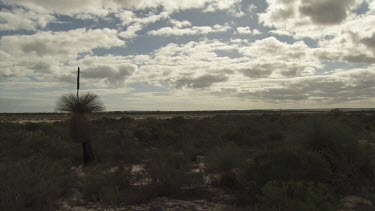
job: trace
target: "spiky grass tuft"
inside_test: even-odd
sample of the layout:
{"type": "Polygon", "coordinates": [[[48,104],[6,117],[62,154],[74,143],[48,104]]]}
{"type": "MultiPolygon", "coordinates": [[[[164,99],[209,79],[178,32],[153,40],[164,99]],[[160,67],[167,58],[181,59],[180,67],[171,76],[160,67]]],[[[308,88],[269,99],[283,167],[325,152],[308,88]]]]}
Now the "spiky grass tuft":
{"type": "Polygon", "coordinates": [[[79,99],[75,94],[71,93],[63,96],[59,99],[57,103],[56,108],[57,111],[68,112],[76,114],[82,114],[96,112],[102,111],[105,109],[103,103],[100,99],[98,95],[91,93],[84,93],[79,96],[79,99]]]}

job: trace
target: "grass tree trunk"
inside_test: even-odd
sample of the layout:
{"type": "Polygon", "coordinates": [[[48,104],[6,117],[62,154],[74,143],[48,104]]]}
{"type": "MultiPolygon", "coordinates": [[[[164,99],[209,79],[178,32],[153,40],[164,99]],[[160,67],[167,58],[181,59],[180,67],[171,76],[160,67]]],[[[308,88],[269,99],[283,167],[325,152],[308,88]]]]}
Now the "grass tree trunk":
{"type": "Polygon", "coordinates": [[[81,114],[76,114],[72,116],[70,126],[70,133],[72,138],[75,142],[80,143],[82,144],[83,156],[83,161],[85,165],[89,165],[95,161],[95,157],[91,143],[91,128],[89,122],[85,116],[81,114]]]}
{"type": "Polygon", "coordinates": [[[76,142],[82,144],[83,156],[83,161],[85,165],[95,162],[95,158],[91,144],[91,127],[88,120],[85,115],[94,112],[103,111],[105,107],[97,95],[90,93],[86,93],[81,96],[79,92],[80,86],[80,69],[78,66],[77,79],[77,91],[76,95],[72,94],[68,94],[61,97],[57,103],[56,110],[66,112],[72,113],[73,115],[70,120],[70,134],[72,139],[76,142]]]}
{"type": "Polygon", "coordinates": [[[93,152],[92,146],[90,142],[84,142],[82,143],[83,155],[83,159],[84,165],[88,165],[94,162],[95,160],[95,156],[93,152]]]}

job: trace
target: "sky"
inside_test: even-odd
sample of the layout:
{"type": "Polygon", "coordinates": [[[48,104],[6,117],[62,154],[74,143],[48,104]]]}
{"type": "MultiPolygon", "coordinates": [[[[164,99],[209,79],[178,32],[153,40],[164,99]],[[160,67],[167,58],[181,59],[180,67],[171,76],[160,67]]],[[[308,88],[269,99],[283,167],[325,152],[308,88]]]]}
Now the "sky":
{"type": "Polygon", "coordinates": [[[77,66],[81,68],[81,89],[99,95],[108,111],[136,110],[212,110],[334,108],[373,108],[375,104],[375,1],[371,0],[79,0],[0,0],[0,112],[53,112],[58,98],[75,90],[77,66]]]}

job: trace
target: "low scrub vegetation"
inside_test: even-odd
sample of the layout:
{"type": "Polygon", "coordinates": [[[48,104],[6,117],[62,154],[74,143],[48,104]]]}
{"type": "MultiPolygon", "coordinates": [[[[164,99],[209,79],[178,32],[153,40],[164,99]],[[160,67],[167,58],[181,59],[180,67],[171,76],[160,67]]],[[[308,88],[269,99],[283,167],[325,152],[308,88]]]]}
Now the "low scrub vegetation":
{"type": "Polygon", "coordinates": [[[282,182],[274,181],[270,181],[265,185],[261,188],[261,192],[258,196],[259,203],[258,206],[260,210],[281,211],[283,210],[288,211],[301,211],[299,210],[314,211],[318,210],[327,211],[336,210],[338,205],[338,201],[330,187],[325,184],[317,183],[296,181],[282,182]]]}
{"type": "Polygon", "coordinates": [[[97,161],[95,165],[82,167],[82,149],[80,145],[73,142],[69,134],[69,122],[20,124],[8,122],[0,122],[0,175],[0,210],[57,210],[63,200],[67,200],[72,194],[72,189],[78,189],[84,200],[113,208],[133,204],[145,203],[157,197],[169,197],[181,199],[202,199],[241,206],[245,210],[253,209],[264,210],[337,210],[341,205],[341,198],[349,195],[368,196],[371,201],[374,197],[375,171],[375,113],[357,113],[295,114],[267,113],[260,115],[221,115],[199,119],[187,119],[180,117],[169,119],[149,119],[135,120],[128,118],[115,119],[105,118],[89,121],[93,128],[92,143],[97,161]],[[219,193],[232,194],[234,199],[223,199],[214,195],[219,193]],[[140,168],[135,170],[134,163],[140,168]],[[82,169],[77,174],[76,169],[82,169]]]}
{"type": "Polygon", "coordinates": [[[81,183],[82,191],[83,195],[88,201],[99,202],[116,207],[126,202],[125,200],[127,196],[128,191],[131,187],[131,175],[129,171],[125,169],[120,169],[116,168],[111,170],[110,168],[106,170],[102,168],[95,168],[87,171],[87,176],[81,178],[81,183]]]}
{"type": "Polygon", "coordinates": [[[51,210],[54,206],[53,202],[64,196],[73,182],[72,178],[69,171],[72,163],[68,160],[63,159],[54,161],[50,161],[45,157],[34,157],[30,160],[23,160],[16,163],[6,163],[0,166],[1,181],[0,182],[0,210],[51,210]]]}
{"type": "Polygon", "coordinates": [[[214,172],[218,173],[228,171],[246,166],[246,158],[243,151],[239,146],[233,144],[230,144],[219,147],[216,147],[211,151],[207,154],[206,165],[208,172],[214,172]]]}

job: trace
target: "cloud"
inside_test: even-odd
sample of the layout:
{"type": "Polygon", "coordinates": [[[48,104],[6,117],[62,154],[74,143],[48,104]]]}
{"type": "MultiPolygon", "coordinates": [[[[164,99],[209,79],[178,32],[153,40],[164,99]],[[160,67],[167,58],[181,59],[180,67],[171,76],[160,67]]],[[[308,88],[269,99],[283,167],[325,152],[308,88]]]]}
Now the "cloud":
{"type": "Polygon", "coordinates": [[[281,61],[275,62],[270,61],[266,61],[263,63],[254,63],[250,64],[250,67],[243,69],[239,69],[239,71],[246,76],[252,78],[269,78],[267,77],[274,78],[289,78],[296,77],[313,75],[315,67],[303,64],[296,62],[285,62],[281,61]]]}
{"type": "MultiPolygon", "coordinates": [[[[274,84],[273,80],[291,79],[296,78],[313,76],[316,72],[324,67],[312,50],[303,42],[296,42],[293,44],[284,43],[274,38],[266,38],[255,42],[244,42],[241,40],[233,42],[227,42],[216,40],[203,39],[197,42],[193,41],[185,44],[179,44],[171,43],[153,52],[147,59],[147,61],[139,66],[139,70],[134,74],[129,82],[139,82],[143,81],[158,87],[166,87],[172,89],[176,87],[186,90],[202,90],[213,93],[221,92],[222,89],[229,90],[235,90],[245,84],[253,84],[257,90],[264,85],[257,82],[263,80],[271,80],[267,86],[274,84]],[[235,56],[230,56],[233,52],[235,56]]],[[[233,96],[238,96],[235,91],[233,96]]]]}
{"type": "Polygon", "coordinates": [[[159,14],[151,13],[141,16],[137,16],[136,13],[126,10],[121,12],[115,14],[115,15],[120,21],[119,25],[126,26],[133,24],[138,24],[144,26],[146,26],[152,23],[154,23],[160,20],[161,20],[165,19],[169,17],[169,14],[166,12],[160,12],[159,14]]]}
{"type": "Polygon", "coordinates": [[[206,5],[205,9],[202,11],[205,13],[214,13],[220,11],[224,11],[233,16],[237,18],[240,18],[246,15],[246,9],[242,10],[242,0],[229,0],[223,1],[212,1],[206,5]]]}
{"type": "Polygon", "coordinates": [[[93,49],[104,48],[109,48],[117,46],[123,46],[125,42],[119,39],[116,30],[104,29],[73,29],[75,30],[57,32],[47,31],[41,31],[31,35],[10,35],[2,36],[0,40],[0,53],[4,59],[0,63],[0,74],[3,76],[17,78],[20,80],[33,76],[33,80],[42,81],[47,80],[52,81],[58,78],[63,77],[66,73],[67,69],[75,70],[78,65],[74,62],[78,58],[80,54],[92,54],[93,49]]]}
{"type": "Polygon", "coordinates": [[[318,48],[314,49],[314,53],[319,59],[331,61],[342,61],[352,63],[365,63],[370,64],[374,63],[375,59],[375,51],[372,39],[374,36],[370,33],[360,33],[349,31],[341,34],[331,39],[327,40],[322,40],[318,42],[318,48]]]}
{"type": "Polygon", "coordinates": [[[251,35],[258,35],[262,33],[259,30],[255,29],[250,29],[250,27],[237,27],[236,29],[238,34],[251,35]]]}
{"type": "Polygon", "coordinates": [[[124,13],[130,13],[125,11],[153,10],[160,9],[169,13],[191,9],[202,9],[206,7],[211,7],[216,11],[224,11],[234,7],[234,5],[238,4],[240,0],[203,0],[197,1],[183,0],[179,1],[167,0],[156,0],[152,1],[146,0],[117,0],[113,1],[93,0],[82,0],[78,1],[74,0],[57,1],[39,0],[2,0],[5,4],[11,7],[21,7],[39,14],[40,15],[64,15],[72,17],[85,19],[89,18],[94,19],[101,18],[105,18],[115,14],[120,16],[124,13]]]}
{"type": "Polygon", "coordinates": [[[179,1],[163,0],[147,1],[149,0],[127,0],[125,1],[119,1],[122,6],[129,7],[136,9],[140,9],[155,8],[162,7],[164,10],[169,11],[174,11],[192,9],[204,8],[207,4],[211,5],[215,5],[215,9],[220,10],[225,10],[229,8],[234,4],[238,2],[239,1],[233,0],[209,0],[195,1],[183,0],[179,1]]]}
{"type": "Polygon", "coordinates": [[[178,88],[185,87],[197,89],[201,89],[206,88],[210,86],[215,83],[227,81],[228,79],[228,77],[223,75],[214,75],[206,74],[208,75],[204,75],[197,77],[194,78],[190,77],[184,77],[177,80],[173,82],[178,88]]]}
{"type": "Polygon", "coordinates": [[[362,39],[361,40],[360,42],[367,46],[369,48],[374,52],[374,56],[375,54],[375,32],[373,32],[371,36],[372,37],[366,37],[362,39]]]}
{"type": "Polygon", "coordinates": [[[45,62],[37,62],[33,64],[30,67],[30,69],[34,70],[37,73],[51,73],[51,64],[49,64],[45,62]]]}
{"type": "Polygon", "coordinates": [[[127,31],[123,31],[119,33],[119,36],[123,38],[129,39],[133,38],[137,36],[137,32],[141,30],[146,26],[138,24],[134,24],[129,26],[128,26],[126,30],[127,31]]]}
{"type": "Polygon", "coordinates": [[[186,20],[178,21],[180,20],[170,19],[170,23],[175,27],[180,28],[190,27],[192,25],[191,22],[190,22],[186,20]]]}
{"type": "Polygon", "coordinates": [[[40,15],[39,14],[32,11],[29,11],[22,8],[18,8],[12,10],[4,9],[0,11],[0,31],[24,30],[29,30],[33,31],[39,28],[45,28],[48,23],[55,20],[54,16],[48,14],[40,15]]]}
{"type": "Polygon", "coordinates": [[[30,0],[3,0],[3,2],[9,5],[14,6],[21,6],[30,10],[35,11],[41,14],[58,14],[69,15],[71,16],[80,13],[88,13],[98,15],[106,15],[107,13],[104,4],[101,0],[83,0],[79,1],[71,0],[67,0],[63,2],[62,1],[30,0]]]}
{"type": "Polygon", "coordinates": [[[323,68],[324,66],[314,53],[315,51],[302,42],[296,42],[293,44],[284,43],[274,38],[266,38],[253,43],[240,41],[232,42],[228,42],[204,39],[197,42],[193,41],[185,44],[177,44],[171,43],[153,52],[146,62],[139,66],[139,70],[131,79],[135,81],[146,81],[156,84],[161,84],[166,81],[173,79],[174,83],[187,88],[193,88],[193,85],[187,86],[188,82],[192,82],[195,77],[205,75],[225,75],[229,79],[223,83],[219,83],[226,87],[231,81],[239,81],[270,78],[274,79],[287,78],[310,76],[315,74],[317,70],[323,68]],[[182,79],[177,83],[178,79],[182,79]]]}
{"type": "MultiPolygon", "coordinates": [[[[365,18],[372,18],[371,11],[364,14],[357,14],[352,11],[361,6],[362,0],[287,0],[266,0],[268,7],[265,12],[259,14],[259,19],[262,24],[273,29],[276,34],[287,34],[291,35],[295,38],[300,39],[307,37],[315,39],[323,39],[327,36],[334,36],[338,35],[344,31],[352,30],[358,27],[365,18]],[[357,27],[350,27],[357,24],[357,27]]],[[[365,29],[360,29],[358,30],[362,31],[365,29]]]]}
{"type": "Polygon", "coordinates": [[[119,10],[124,9],[133,10],[137,10],[154,9],[161,8],[168,12],[172,12],[191,9],[197,9],[212,5],[215,10],[225,10],[231,8],[235,4],[237,4],[241,1],[237,0],[206,0],[196,1],[182,0],[178,1],[164,0],[156,0],[152,1],[146,0],[119,0],[108,2],[100,0],[84,0],[79,2],[72,0],[65,1],[64,3],[51,1],[47,3],[42,0],[17,0],[17,3],[20,4],[33,6],[40,7],[53,11],[58,11],[59,9],[67,13],[76,13],[79,11],[94,12],[99,13],[102,9],[119,10]]]}
{"type": "MultiPolygon", "coordinates": [[[[267,18],[271,21],[279,22],[284,21],[295,18],[303,18],[307,17],[311,21],[310,23],[326,25],[338,24],[346,19],[355,0],[287,0],[289,1],[281,0],[266,0],[269,6],[265,13],[262,14],[261,17],[264,21],[268,21],[267,18]]],[[[309,24],[305,20],[301,20],[300,23],[304,23],[309,24]]]]}
{"type": "Polygon", "coordinates": [[[128,39],[136,37],[138,32],[143,29],[147,26],[158,21],[165,19],[167,19],[169,16],[167,12],[162,12],[159,14],[154,14],[152,13],[145,16],[139,17],[138,17],[131,11],[125,11],[115,14],[115,16],[120,19],[120,25],[121,25],[120,29],[123,30],[122,26],[123,27],[126,27],[126,30],[121,32],[120,33],[119,35],[124,38],[128,39]]]}
{"type": "Polygon", "coordinates": [[[356,55],[346,55],[342,57],[342,60],[352,63],[361,63],[374,64],[375,62],[375,57],[372,57],[365,54],[358,54],[356,55]]]}
{"type": "Polygon", "coordinates": [[[124,81],[128,78],[136,71],[137,67],[137,66],[130,64],[123,64],[121,65],[112,66],[108,65],[104,66],[104,65],[93,67],[86,68],[82,73],[82,77],[88,79],[95,79],[102,80],[110,87],[120,87],[124,86],[124,81]]]}
{"type": "Polygon", "coordinates": [[[348,10],[349,10],[351,5],[353,4],[354,0],[302,0],[302,4],[299,8],[300,13],[309,17],[313,23],[327,25],[338,24],[344,21],[347,17],[348,10]]]}
{"type": "Polygon", "coordinates": [[[314,50],[310,48],[303,42],[299,41],[292,44],[288,44],[280,41],[273,37],[269,37],[261,40],[258,40],[251,44],[246,46],[246,45],[239,49],[239,53],[247,57],[252,58],[251,65],[255,71],[264,70],[266,67],[273,70],[273,75],[271,76],[277,77],[281,76],[282,77],[288,76],[290,77],[310,75],[314,73],[316,69],[322,68],[323,67],[321,63],[318,58],[314,55],[314,50]]]}
{"type": "Polygon", "coordinates": [[[242,0],[225,0],[223,1],[214,1],[210,2],[210,3],[203,12],[213,12],[223,10],[227,10],[232,8],[236,5],[242,2],[240,1],[242,0]]]}
{"type": "Polygon", "coordinates": [[[341,70],[329,75],[314,76],[297,78],[285,80],[283,79],[268,81],[270,80],[262,80],[254,81],[252,86],[247,86],[243,84],[238,85],[236,89],[232,90],[231,94],[256,100],[261,100],[274,103],[279,102],[292,102],[296,104],[300,102],[312,105],[318,103],[331,104],[366,101],[374,101],[375,99],[372,93],[375,91],[374,83],[375,85],[375,72],[373,68],[369,68],[367,69],[355,69],[344,71],[341,70]]]}
{"type": "Polygon", "coordinates": [[[282,36],[286,36],[293,37],[293,33],[288,31],[281,30],[277,29],[279,30],[270,30],[269,33],[276,35],[282,36]]]}
{"type": "Polygon", "coordinates": [[[216,25],[212,26],[195,26],[188,28],[168,27],[164,27],[157,30],[152,30],[147,33],[148,34],[154,36],[174,36],[195,35],[204,35],[210,33],[214,33],[225,32],[231,29],[231,27],[230,26],[220,25],[216,25]]]}
{"type": "Polygon", "coordinates": [[[1,96],[0,99],[0,112],[7,112],[12,113],[23,112],[27,111],[30,112],[45,112],[50,110],[54,106],[50,99],[39,99],[28,97],[7,97],[1,96]]]}
{"type": "Polygon", "coordinates": [[[59,56],[65,58],[65,59],[74,58],[80,53],[85,52],[89,52],[96,48],[108,48],[116,46],[122,46],[126,43],[117,37],[117,31],[109,29],[85,29],[81,28],[68,31],[57,32],[47,31],[42,31],[32,35],[10,35],[1,37],[0,49],[5,50],[17,58],[25,56],[26,57],[34,56],[41,57],[46,57],[59,56]],[[100,42],[96,41],[100,40],[100,42]]]}
{"type": "Polygon", "coordinates": [[[270,76],[273,70],[272,68],[271,70],[272,65],[270,64],[262,64],[264,65],[260,65],[257,67],[251,67],[243,69],[241,69],[237,70],[246,76],[252,78],[264,78],[270,76]]]}

